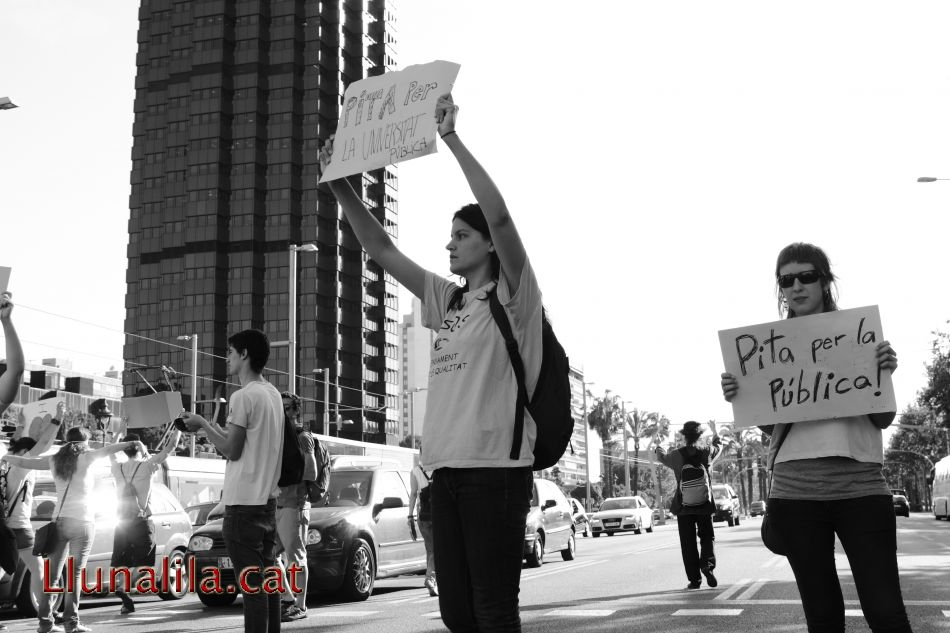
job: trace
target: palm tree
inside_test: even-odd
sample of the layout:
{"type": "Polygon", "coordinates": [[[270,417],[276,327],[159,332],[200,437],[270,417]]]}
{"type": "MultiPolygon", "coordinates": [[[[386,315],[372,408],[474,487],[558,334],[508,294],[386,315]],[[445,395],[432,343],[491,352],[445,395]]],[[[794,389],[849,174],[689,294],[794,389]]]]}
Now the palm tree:
{"type": "MultiPolygon", "coordinates": [[[[617,433],[621,428],[621,410],[616,397],[611,397],[608,390],[602,398],[595,398],[588,416],[588,423],[591,429],[595,430],[600,438],[607,454],[613,452],[617,445],[615,437],[617,433]]],[[[612,495],[611,469],[609,460],[604,458],[601,470],[605,488],[611,492],[605,496],[612,495]]]]}
{"type": "MultiPolygon", "coordinates": [[[[634,445],[633,484],[633,495],[639,494],[639,473],[638,462],[641,438],[652,438],[656,435],[658,429],[664,420],[668,432],[669,420],[659,413],[643,411],[635,408],[628,413],[627,419],[634,445]]],[[[651,444],[655,442],[651,439],[651,444]]]]}

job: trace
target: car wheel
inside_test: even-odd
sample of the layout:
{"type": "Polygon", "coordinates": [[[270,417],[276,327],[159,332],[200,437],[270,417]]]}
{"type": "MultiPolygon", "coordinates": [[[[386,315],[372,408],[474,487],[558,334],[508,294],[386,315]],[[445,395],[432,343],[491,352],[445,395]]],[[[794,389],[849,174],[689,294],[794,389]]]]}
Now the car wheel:
{"type": "Polygon", "coordinates": [[[653,531],[654,525],[654,521],[652,517],[649,526],[644,530],[648,533],[652,533],[653,531]]]}
{"type": "Polygon", "coordinates": [[[375,560],[372,549],[366,541],[360,538],[356,538],[351,548],[344,573],[344,580],[339,593],[345,600],[360,601],[368,599],[372,593],[376,574],[375,560]]]}
{"type": "Polygon", "coordinates": [[[532,546],[531,552],[525,557],[526,565],[531,568],[535,568],[539,567],[543,564],[544,552],[544,543],[543,538],[540,532],[537,532],[532,546]]]}
{"type": "Polygon", "coordinates": [[[728,517],[726,520],[729,527],[730,526],[731,527],[735,525],[734,520],[732,517],[728,517]]]}
{"type": "Polygon", "coordinates": [[[592,533],[591,534],[591,530],[589,526],[586,526],[583,532],[583,536],[586,537],[590,537],[592,533]]]}
{"type": "Polygon", "coordinates": [[[614,534],[614,532],[612,531],[608,531],[606,532],[608,536],[613,536],[614,534]]]}
{"type": "Polygon", "coordinates": [[[636,525],[636,526],[633,530],[634,534],[639,535],[642,533],[642,518],[636,525]]]}
{"type": "Polygon", "coordinates": [[[571,534],[568,540],[567,547],[561,551],[561,555],[564,561],[570,561],[575,558],[576,544],[575,539],[575,535],[571,534]]]}
{"type": "Polygon", "coordinates": [[[734,525],[737,526],[740,524],[740,518],[737,514],[734,519],[734,525]]]}
{"type": "Polygon", "coordinates": [[[231,604],[237,599],[237,591],[226,592],[222,593],[207,593],[198,589],[197,592],[199,600],[206,606],[211,607],[223,607],[231,604]]]}
{"type": "Polygon", "coordinates": [[[175,549],[168,558],[169,579],[168,580],[169,592],[159,592],[159,597],[164,600],[178,600],[182,598],[187,594],[189,585],[188,571],[183,550],[175,549]],[[178,571],[180,569],[180,576],[178,571]]]}

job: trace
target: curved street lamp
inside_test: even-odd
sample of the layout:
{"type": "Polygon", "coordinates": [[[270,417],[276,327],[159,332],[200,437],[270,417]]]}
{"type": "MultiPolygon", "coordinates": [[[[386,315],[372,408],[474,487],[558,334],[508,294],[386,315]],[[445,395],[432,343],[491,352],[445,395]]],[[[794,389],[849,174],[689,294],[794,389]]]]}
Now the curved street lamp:
{"type": "Polygon", "coordinates": [[[925,177],[918,177],[917,182],[923,183],[926,182],[933,182],[943,180],[950,180],[950,178],[940,178],[924,176],[925,177]]]}

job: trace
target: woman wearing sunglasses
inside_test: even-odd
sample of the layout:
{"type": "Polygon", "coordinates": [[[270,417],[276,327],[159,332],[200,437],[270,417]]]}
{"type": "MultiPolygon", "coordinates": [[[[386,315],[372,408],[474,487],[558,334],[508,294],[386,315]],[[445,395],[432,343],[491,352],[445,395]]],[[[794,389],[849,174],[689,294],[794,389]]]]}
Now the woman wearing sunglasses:
{"type": "MultiPolygon", "coordinates": [[[[784,544],[800,592],[809,632],[845,632],[845,608],[834,557],[836,534],[846,552],[863,612],[872,632],[911,632],[901,595],[896,554],[896,521],[890,492],[883,473],[883,443],[881,431],[895,418],[895,413],[879,413],[837,419],[780,424],[762,429],[771,433],[769,463],[772,467],[772,485],[768,503],[769,516],[784,544]]],[[[794,243],[781,250],[776,265],[779,312],[793,318],[838,310],[834,296],[835,280],[827,255],[813,244],[794,243]]],[[[880,342],[875,350],[879,369],[893,372],[897,366],[896,354],[887,341],[880,342]]],[[[723,373],[720,381],[725,399],[730,402],[739,391],[735,375],[723,373]]]]}

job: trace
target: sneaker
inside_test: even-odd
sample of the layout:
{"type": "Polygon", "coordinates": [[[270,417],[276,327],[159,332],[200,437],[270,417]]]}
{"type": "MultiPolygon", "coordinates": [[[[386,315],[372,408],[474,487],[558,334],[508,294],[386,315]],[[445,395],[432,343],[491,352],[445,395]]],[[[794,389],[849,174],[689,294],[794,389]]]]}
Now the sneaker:
{"type": "Polygon", "coordinates": [[[292,605],[281,613],[281,622],[286,622],[298,620],[306,618],[307,614],[305,610],[302,610],[295,605],[292,605]]]}
{"type": "Polygon", "coordinates": [[[91,628],[79,622],[77,622],[71,626],[66,627],[65,633],[89,633],[93,630],[91,628]]]}
{"type": "Polygon", "coordinates": [[[686,589],[689,590],[699,589],[701,586],[701,581],[692,581],[687,585],[686,589]]]}
{"type": "Polygon", "coordinates": [[[712,588],[717,586],[718,582],[716,578],[713,573],[712,569],[704,568],[701,570],[707,582],[708,586],[712,588]]]}
{"type": "Polygon", "coordinates": [[[56,612],[54,615],[54,623],[57,624],[64,624],[64,616],[62,612],[56,612]]]}

